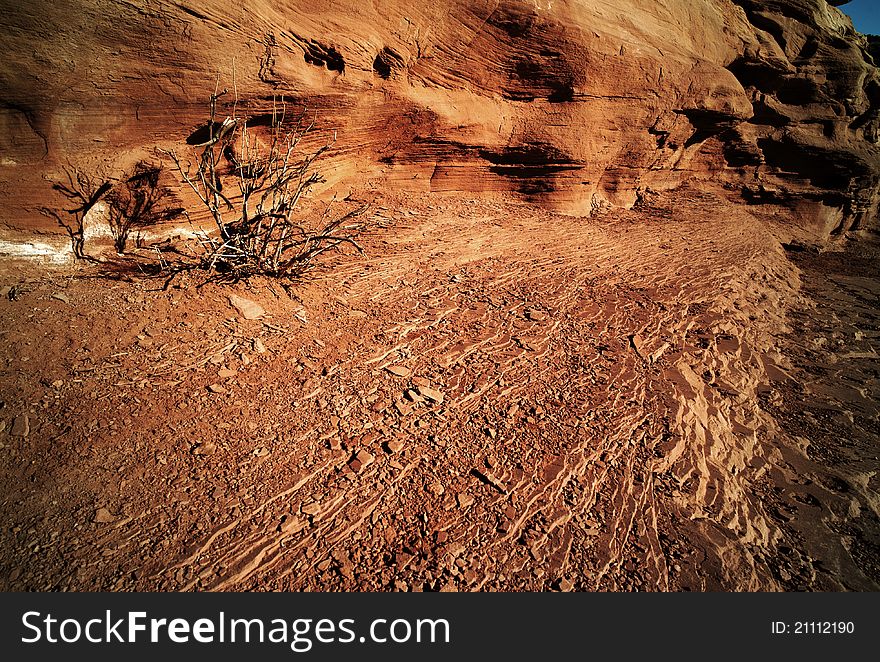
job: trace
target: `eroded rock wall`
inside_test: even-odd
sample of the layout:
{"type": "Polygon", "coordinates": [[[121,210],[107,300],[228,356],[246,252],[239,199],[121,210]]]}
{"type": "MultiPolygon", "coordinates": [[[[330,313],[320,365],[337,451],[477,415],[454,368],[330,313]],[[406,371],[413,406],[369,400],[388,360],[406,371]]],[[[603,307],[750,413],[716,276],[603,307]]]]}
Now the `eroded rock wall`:
{"type": "Polygon", "coordinates": [[[820,238],[871,222],[878,202],[880,83],[864,41],[844,15],[823,0],[595,0],[444,0],[440,2],[269,1],[37,0],[26,5],[0,0],[7,7],[0,15],[0,191],[6,228],[51,229],[52,222],[37,213],[41,205],[62,203],[50,189],[64,163],[120,170],[164,147],[178,145],[205,121],[206,100],[218,82],[231,90],[219,112],[229,114],[236,89],[239,111],[258,125],[282,95],[293,115],[305,108],[317,114],[316,141],[336,130],[337,144],[324,169],[333,190],[391,187],[442,192],[508,192],[559,210],[586,215],[599,206],[633,204],[645,191],[673,188],[687,178],[725,186],[751,203],[774,204],[792,212],[802,234],[820,238]]]}
{"type": "Polygon", "coordinates": [[[746,89],[754,111],[753,119],[736,127],[724,148],[728,164],[755,169],[755,181],[744,190],[749,200],[781,202],[792,209],[802,224],[821,236],[832,235],[863,226],[876,218],[878,199],[880,82],[865,38],[855,33],[848,18],[825,2],[811,0],[734,0],[744,10],[761,44],[758,48],[748,47],[728,67],[746,89]]]}

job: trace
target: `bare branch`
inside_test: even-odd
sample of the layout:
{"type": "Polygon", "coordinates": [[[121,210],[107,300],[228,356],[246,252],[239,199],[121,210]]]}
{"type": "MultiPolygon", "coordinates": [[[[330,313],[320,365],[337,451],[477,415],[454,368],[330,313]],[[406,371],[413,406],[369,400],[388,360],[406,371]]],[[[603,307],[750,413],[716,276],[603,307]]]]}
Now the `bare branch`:
{"type": "Polygon", "coordinates": [[[335,143],[336,135],[313,151],[298,154],[302,142],[317,124],[317,112],[300,114],[288,129],[287,104],[283,97],[272,99],[271,124],[265,134],[250,125],[246,117],[238,117],[239,99],[237,75],[233,69],[233,92],[232,115],[217,124],[217,102],[228,90],[220,90],[219,75],[209,101],[208,118],[208,141],[194,146],[194,158],[185,162],[172,150],[166,152],[183,181],[193,190],[216,224],[220,239],[199,235],[199,242],[206,252],[205,267],[243,277],[256,272],[285,277],[296,277],[311,266],[316,257],[328,250],[346,244],[363,251],[355,239],[362,226],[345,224],[366,210],[355,210],[328,222],[335,199],[313,223],[297,218],[301,201],[325,178],[316,169],[316,163],[335,143]],[[228,223],[223,219],[224,212],[236,212],[228,223]],[[227,192],[233,183],[237,193],[233,196],[227,192]]]}

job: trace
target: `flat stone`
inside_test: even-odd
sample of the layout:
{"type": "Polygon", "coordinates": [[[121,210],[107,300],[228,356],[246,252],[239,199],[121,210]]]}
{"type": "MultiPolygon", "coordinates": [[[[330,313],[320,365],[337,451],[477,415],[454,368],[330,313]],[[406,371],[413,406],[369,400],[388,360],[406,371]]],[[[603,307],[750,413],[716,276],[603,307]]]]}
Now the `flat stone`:
{"type": "Polygon", "coordinates": [[[314,502],[301,507],[301,511],[305,514],[311,516],[317,515],[322,509],[319,503],[314,502]]]}
{"type": "Polygon", "coordinates": [[[390,440],[386,443],[386,447],[390,453],[398,453],[402,451],[404,447],[403,441],[395,440],[390,440]]]}
{"type": "Polygon", "coordinates": [[[261,354],[267,352],[266,348],[264,344],[260,338],[253,339],[253,348],[255,352],[261,354]]]}
{"type": "Polygon", "coordinates": [[[358,472],[370,465],[374,460],[374,456],[364,449],[360,449],[348,465],[353,471],[358,472]]]}
{"type": "Polygon", "coordinates": [[[237,374],[234,370],[224,368],[218,371],[218,376],[224,379],[228,378],[233,377],[237,374]]]}
{"type": "Polygon", "coordinates": [[[217,447],[215,443],[209,441],[198,444],[192,451],[192,454],[201,456],[205,456],[210,455],[216,452],[217,447]]]}
{"type": "Polygon", "coordinates": [[[391,366],[387,366],[385,369],[390,373],[396,376],[401,377],[408,377],[412,374],[411,370],[403,366],[395,365],[391,366]]]}
{"type": "Polygon", "coordinates": [[[97,509],[92,521],[96,523],[109,523],[115,521],[116,517],[106,508],[101,508],[97,509]]]}
{"type": "Polygon", "coordinates": [[[420,395],[429,400],[438,404],[442,403],[444,398],[443,394],[439,390],[426,386],[418,386],[418,391],[420,395]]]}
{"type": "Polygon", "coordinates": [[[405,552],[400,551],[395,553],[394,562],[396,566],[400,569],[405,569],[413,560],[414,556],[405,552]]]}
{"type": "Polygon", "coordinates": [[[460,508],[464,509],[470,507],[474,502],[474,497],[466,493],[459,493],[457,496],[457,502],[460,508]]]}
{"type": "Polygon", "coordinates": [[[258,319],[266,313],[265,309],[257,303],[249,299],[235,295],[230,295],[229,300],[233,307],[235,307],[244,318],[248,320],[253,320],[258,319]]]}
{"type": "Polygon", "coordinates": [[[644,358],[644,351],[645,341],[640,335],[636,334],[630,337],[631,344],[633,348],[639,356],[644,358]]]}
{"type": "Polygon", "coordinates": [[[27,437],[30,431],[30,424],[29,417],[24,414],[18,416],[14,419],[10,433],[12,436],[27,437]]]}
{"type": "Polygon", "coordinates": [[[211,393],[220,394],[228,392],[226,388],[219,384],[210,384],[207,388],[211,393]]]}
{"type": "Polygon", "coordinates": [[[304,528],[307,525],[295,515],[287,515],[279,525],[279,531],[283,534],[289,535],[298,532],[304,528]]]}

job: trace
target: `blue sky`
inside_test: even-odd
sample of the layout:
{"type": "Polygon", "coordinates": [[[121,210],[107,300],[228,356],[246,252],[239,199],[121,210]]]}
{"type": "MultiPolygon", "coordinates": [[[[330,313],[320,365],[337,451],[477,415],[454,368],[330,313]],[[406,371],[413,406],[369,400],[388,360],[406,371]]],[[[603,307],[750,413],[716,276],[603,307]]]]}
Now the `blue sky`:
{"type": "Polygon", "coordinates": [[[847,4],[842,5],[838,8],[851,17],[856,29],[861,33],[880,35],[880,2],[877,0],[853,0],[847,4]]]}

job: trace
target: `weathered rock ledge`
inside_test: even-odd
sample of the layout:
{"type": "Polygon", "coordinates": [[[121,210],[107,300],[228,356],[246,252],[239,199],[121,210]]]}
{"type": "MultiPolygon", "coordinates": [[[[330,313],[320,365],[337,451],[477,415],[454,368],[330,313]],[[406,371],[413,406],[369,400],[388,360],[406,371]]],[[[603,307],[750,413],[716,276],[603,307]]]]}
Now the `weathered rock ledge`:
{"type": "Polygon", "coordinates": [[[677,0],[673,1],[611,0],[586,4],[569,0],[462,0],[368,3],[340,0],[315,5],[291,0],[233,3],[228,0],[34,1],[26,6],[3,0],[0,28],[0,194],[6,231],[52,231],[52,222],[38,213],[39,206],[63,204],[50,187],[66,162],[86,169],[99,161],[119,170],[185,139],[204,122],[206,100],[220,75],[231,90],[234,69],[239,109],[258,125],[282,94],[294,112],[306,108],[317,113],[316,137],[337,131],[336,150],[324,169],[335,192],[390,187],[424,191],[513,194],[558,210],[584,215],[609,204],[630,206],[648,191],[673,189],[687,179],[724,187],[749,203],[776,205],[795,237],[821,240],[874,222],[880,197],[880,80],[864,37],[855,32],[848,18],[824,0],[677,0]]]}

